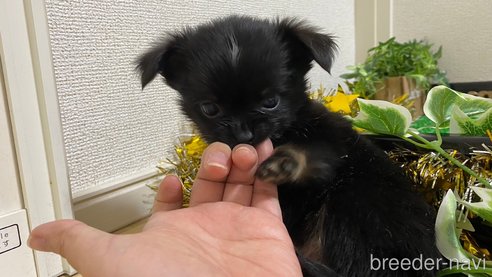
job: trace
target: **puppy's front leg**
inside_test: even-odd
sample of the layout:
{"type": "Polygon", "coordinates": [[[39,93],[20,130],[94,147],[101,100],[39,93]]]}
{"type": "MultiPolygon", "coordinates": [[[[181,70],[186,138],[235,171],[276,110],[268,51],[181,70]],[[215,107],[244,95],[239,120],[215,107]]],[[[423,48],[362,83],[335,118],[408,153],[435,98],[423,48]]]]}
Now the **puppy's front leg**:
{"type": "Polygon", "coordinates": [[[256,174],[260,179],[277,184],[288,183],[301,183],[313,179],[330,179],[333,175],[334,169],[341,160],[336,153],[329,153],[332,152],[324,147],[318,147],[289,144],[285,144],[276,148],[273,154],[259,166],[256,174]]]}

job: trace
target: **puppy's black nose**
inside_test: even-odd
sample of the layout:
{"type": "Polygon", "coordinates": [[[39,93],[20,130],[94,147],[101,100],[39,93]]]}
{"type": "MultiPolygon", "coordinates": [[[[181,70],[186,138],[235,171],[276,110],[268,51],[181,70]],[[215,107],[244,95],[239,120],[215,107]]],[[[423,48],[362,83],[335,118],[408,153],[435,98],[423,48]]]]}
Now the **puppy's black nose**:
{"type": "Polygon", "coordinates": [[[238,143],[251,143],[251,142],[253,138],[253,134],[247,125],[248,124],[240,123],[239,124],[235,124],[232,129],[233,134],[238,143]]]}
{"type": "Polygon", "coordinates": [[[234,132],[235,137],[238,141],[240,143],[249,143],[252,141],[253,135],[251,131],[247,130],[240,132],[234,132]]]}

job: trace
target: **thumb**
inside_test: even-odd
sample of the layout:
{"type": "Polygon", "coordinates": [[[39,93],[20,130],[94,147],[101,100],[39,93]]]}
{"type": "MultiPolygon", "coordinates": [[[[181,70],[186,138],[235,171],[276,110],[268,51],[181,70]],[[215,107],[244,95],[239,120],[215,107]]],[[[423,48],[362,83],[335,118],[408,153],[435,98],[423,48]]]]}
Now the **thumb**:
{"type": "Polygon", "coordinates": [[[60,220],[41,225],[32,230],[31,234],[28,241],[28,245],[32,248],[39,251],[56,253],[66,258],[71,265],[86,276],[94,276],[95,271],[102,268],[104,261],[112,235],[88,226],[80,221],[72,220],[60,220]]]}

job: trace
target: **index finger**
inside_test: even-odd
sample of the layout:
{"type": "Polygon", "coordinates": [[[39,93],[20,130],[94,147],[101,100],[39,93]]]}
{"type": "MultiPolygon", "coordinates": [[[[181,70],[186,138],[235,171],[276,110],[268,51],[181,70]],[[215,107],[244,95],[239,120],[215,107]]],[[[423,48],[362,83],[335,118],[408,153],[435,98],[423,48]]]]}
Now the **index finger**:
{"type": "Polygon", "coordinates": [[[246,206],[251,206],[251,202],[253,190],[253,186],[255,178],[255,174],[258,162],[258,156],[254,147],[250,145],[239,144],[232,151],[232,166],[224,190],[223,201],[232,202],[246,206]]]}
{"type": "Polygon", "coordinates": [[[229,146],[223,143],[218,142],[214,142],[206,148],[202,156],[201,164],[194,182],[190,200],[190,206],[195,206],[199,204],[210,202],[216,202],[222,200],[225,183],[231,167],[231,150],[229,146]]]}
{"type": "MultiPolygon", "coordinates": [[[[282,215],[279,202],[278,196],[277,185],[267,182],[260,180],[257,177],[254,184],[251,206],[262,209],[271,213],[280,219],[282,219],[282,215]]],[[[258,155],[259,165],[270,156],[273,151],[273,146],[271,141],[268,139],[263,142],[259,144],[256,148],[258,155]]]]}

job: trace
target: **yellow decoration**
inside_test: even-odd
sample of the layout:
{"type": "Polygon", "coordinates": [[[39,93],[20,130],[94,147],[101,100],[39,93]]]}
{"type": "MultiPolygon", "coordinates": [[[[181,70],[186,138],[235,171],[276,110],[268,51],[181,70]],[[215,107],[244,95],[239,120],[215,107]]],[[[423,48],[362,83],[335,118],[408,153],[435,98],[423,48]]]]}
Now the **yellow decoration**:
{"type": "Polygon", "coordinates": [[[334,112],[341,113],[345,115],[350,115],[354,114],[357,109],[353,106],[358,102],[355,102],[359,95],[355,94],[348,94],[344,92],[341,86],[338,86],[337,91],[333,90],[326,92],[326,90],[321,84],[320,88],[315,91],[309,93],[309,97],[320,102],[331,111],[334,112]]]}
{"type": "Polygon", "coordinates": [[[492,260],[492,257],[490,252],[488,249],[480,247],[477,242],[469,231],[463,231],[461,235],[460,234],[460,239],[463,243],[463,246],[465,250],[472,254],[476,257],[481,258],[483,258],[488,261],[492,260]]]}
{"type": "Polygon", "coordinates": [[[177,154],[183,154],[181,153],[185,152],[190,156],[200,158],[203,152],[207,146],[207,143],[203,141],[203,139],[197,135],[192,137],[188,140],[184,142],[183,143],[183,147],[177,148],[176,147],[176,151],[179,153],[177,154]]]}
{"type": "Polygon", "coordinates": [[[410,100],[409,97],[409,93],[407,92],[402,95],[396,98],[392,101],[395,104],[397,104],[407,108],[407,109],[411,111],[415,109],[414,106],[415,100],[410,100]]]}
{"type": "MultiPolygon", "coordinates": [[[[166,175],[173,174],[179,177],[181,180],[183,191],[183,206],[185,207],[189,206],[189,202],[192,186],[200,165],[201,157],[208,144],[197,134],[195,132],[192,136],[185,139],[181,139],[177,145],[175,145],[175,160],[168,159],[160,163],[157,167],[162,173],[166,175]],[[170,169],[169,165],[173,166],[170,169]]],[[[151,187],[152,190],[157,190],[157,187],[151,187]]]]}
{"type": "MultiPolygon", "coordinates": [[[[398,147],[386,152],[389,158],[399,165],[413,181],[417,185],[415,189],[424,195],[427,202],[433,205],[437,210],[443,197],[446,193],[448,189],[452,189],[461,197],[463,197],[468,187],[474,184],[475,179],[469,176],[461,169],[455,166],[448,160],[439,155],[434,152],[422,152],[398,147]]],[[[478,173],[485,178],[492,178],[492,153],[487,151],[482,151],[474,150],[472,153],[466,154],[461,153],[455,150],[448,150],[447,152],[456,159],[465,164],[469,165],[471,169],[478,173]]]]}
{"type": "MultiPolygon", "coordinates": [[[[475,179],[467,174],[461,169],[455,166],[448,160],[433,152],[419,152],[408,149],[398,147],[387,152],[389,158],[399,165],[413,181],[415,185],[415,189],[423,195],[426,201],[434,206],[436,210],[439,208],[442,199],[449,188],[455,192],[463,199],[467,201],[473,201],[473,195],[470,191],[470,186],[475,185],[475,179]]],[[[492,152],[488,148],[484,146],[485,150],[474,150],[466,155],[455,150],[448,150],[448,153],[461,162],[469,166],[483,177],[488,178],[492,178],[492,152]]],[[[468,231],[464,230],[460,238],[464,248],[473,255],[488,260],[492,259],[489,249],[491,245],[485,245],[481,246],[474,238],[475,234],[468,231]]],[[[474,213],[468,212],[467,216],[471,218],[475,217],[474,213]]],[[[490,239],[490,234],[482,234],[486,236],[490,239]]]]}
{"type": "Polygon", "coordinates": [[[334,112],[340,112],[344,114],[351,114],[352,109],[350,107],[351,103],[356,99],[357,99],[358,95],[348,95],[341,92],[337,92],[334,96],[328,96],[325,98],[326,102],[325,106],[330,110],[334,112]]]}

